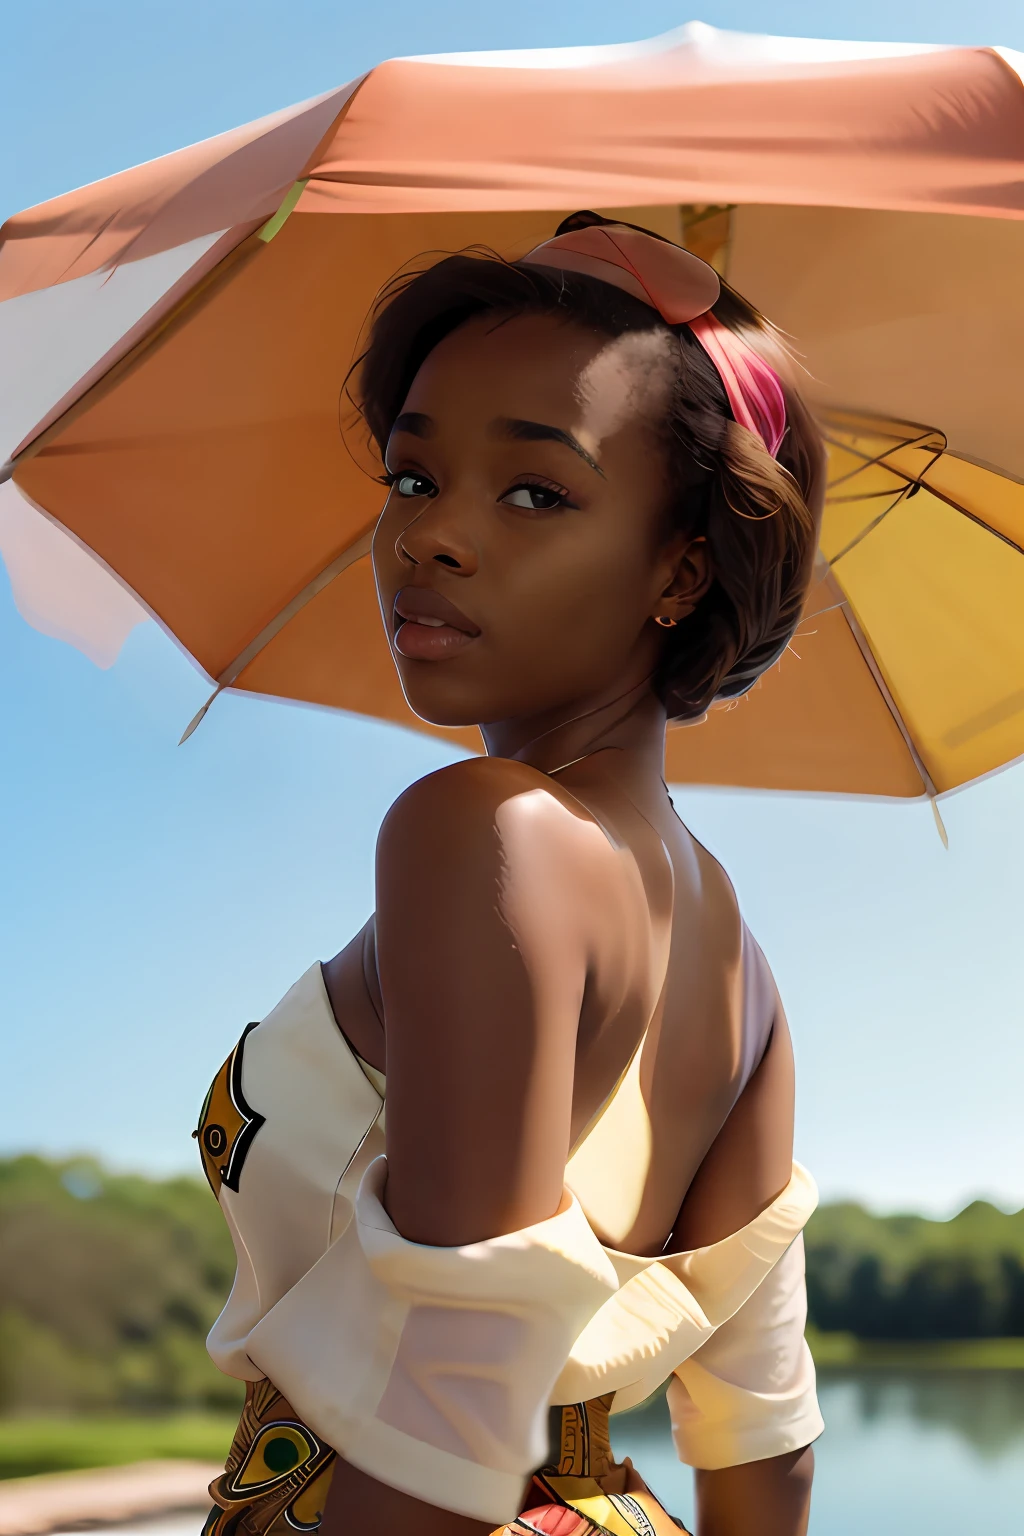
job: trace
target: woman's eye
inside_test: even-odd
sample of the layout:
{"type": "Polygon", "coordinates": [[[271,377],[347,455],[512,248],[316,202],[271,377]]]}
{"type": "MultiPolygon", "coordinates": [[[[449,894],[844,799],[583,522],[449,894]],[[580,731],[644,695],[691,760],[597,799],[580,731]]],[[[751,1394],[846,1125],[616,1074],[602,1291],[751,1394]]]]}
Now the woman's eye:
{"type": "Polygon", "coordinates": [[[400,496],[408,498],[429,497],[436,495],[437,488],[431,480],[425,476],[411,473],[397,474],[392,481],[395,490],[400,496]]]}
{"type": "Polygon", "coordinates": [[[510,489],[500,500],[505,504],[530,510],[553,510],[566,504],[566,493],[541,485],[524,483],[510,489]]]}

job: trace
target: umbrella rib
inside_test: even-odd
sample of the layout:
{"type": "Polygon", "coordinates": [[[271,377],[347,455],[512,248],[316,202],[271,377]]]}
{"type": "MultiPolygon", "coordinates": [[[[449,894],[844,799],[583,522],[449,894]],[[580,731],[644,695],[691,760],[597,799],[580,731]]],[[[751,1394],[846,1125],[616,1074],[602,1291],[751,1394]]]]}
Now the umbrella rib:
{"type": "Polygon", "coordinates": [[[879,500],[894,493],[890,486],[885,489],[865,493],[836,496],[828,495],[827,504],[833,506],[864,502],[868,500],[879,500]]]}
{"type": "Polygon", "coordinates": [[[972,512],[946,493],[938,489],[923,480],[921,484],[926,491],[997,539],[1007,545],[1018,554],[1024,554],[1024,547],[1004,533],[993,527],[979,515],[972,512]]]}
{"type": "Polygon", "coordinates": [[[905,482],[890,504],[841,550],[829,560],[830,568],[855,548],[884,521],[891,512],[925,483],[921,476],[914,478],[905,475],[886,461],[890,453],[922,444],[931,439],[939,438],[942,444],[933,451],[931,459],[922,475],[932,468],[945,449],[947,438],[935,429],[928,428],[923,430],[914,437],[903,440],[881,454],[870,457],[851,445],[842,443],[824,434],[826,441],[851,453],[863,460],[860,468],[832,483],[829,490],[847,481],[865,469],[882,465],[886,470],[905,482]]]}
{"type": "Polygon", "coordinates": [[[889,505],[876,517],[872,520],[844,547],[835,555],[829,559],[828,564],[830,569],[854,549],[872,532],[877,528],[900,503],[910,495],[910,486],[920,482],[910,482],[898,491],[889,505]]]}
{"type": "Polygon", "coordinates": [[[370,552],[374,524],[365,530],[324,568],[270,620],[217,678],[214,691],[191,720],[180,738],[179,746],[188,740],[201,722],[218,695],[233,684],[251,662],[307,604],[349,567],[370,552]]]}
{"type": "Polygon", "coordinates": [[[869,468],[883,466],[894,474],[906,479],[913,479],[887,462],[890,454],[905,449],[919,447],[934,438],[941,438],[942,446],[933,454],[932,463],[945,451],[947,441],[944,434],[935,429],[927,429],[914,437],[896,440],[892,446],[877,454],[871,455],[838,438],[831,436],[826,432],[821,433],[825,442],[846,452],[861,460],[859,466],[829,483],[830,489],[840,485],[869,468]]]}
{"type": "MultiPolygon", "coordinates": [[[[994,527],[978,514],[971,511],[945,492],[932,485],[924,478],[947,450],[943,447],[933,454],[931,461],[919,477],[910,477],[887,461],[889,453],[905,448],[918,446],[926,440],[926,434],[899,442],[895,447],[875,456],[870,456],[841,440],[823,433],[826,442],[863,460],[859,467],[829,483],[829,492],[869,468],[882,466],[890,473],[907,483],[889,508],[833,559],[838,560],[875,528],[888,512],[893,510],[903,496],[912,494],[914,487],[922,488],[951,508],[1020,554],[1024,554],[1024,546],[994,527]]],[[[878,491],[861,496],[828,497],[829,504],[843,504],[857,500],[877,499],[888,492],[878,491]]],[[[929,434],[947,439],[936,429],[929,429],[929,434]]],[[[962,458],[960,462],[974,462],[962,458]]],[[[1002,474],[993,468],[992,473],[1002,474]]]]}
{"type": "MultiPolygon", "coordinates": [[[[874,519],[846,546],[830,560],[829,565],[834,564],[854,548],[877,527],[902,500],[910,497],[916,489],[923,489],[993,537],[1004,543],[1016,553],[1024,555],[1024,547],[999,529],[995,528],[982,517],[962,505],[947,493],[940,490],[925,480],[907,478],[905,486],[895,495],[893,502],[878,517],[874,519]]],[[[828,505],[846,504],[859,500],[878,499],[887,492],[873,492],[861,497],[828,498],[828,505]]],[[[900,474],[895,470],[890,470],[894,474],[900,474]]]]}
{"type": "MultiPolygon", "coordinates": [[[[939,793],[886,682],[865,635],[854,614],[848,599],[840,590],[841,601],[835,605],[840,608],[856,643],[878,689],[901,735],[905,745],[922,780],[942,842],[948,848],[948,839],[937,803],[939,793]]],[[[829,582],[837,582],[829,572],[829,582]]]]}
{"type": "Polygon", "coordinates": [[[883,676],[865,635],[851,609],[848,598],[841,605],[844,615],[856,642],[878,688],[898,727],[906,745],[920,774],[928,795],[934,797],[938,792],[914,742],[910,732],[883,676]]]}

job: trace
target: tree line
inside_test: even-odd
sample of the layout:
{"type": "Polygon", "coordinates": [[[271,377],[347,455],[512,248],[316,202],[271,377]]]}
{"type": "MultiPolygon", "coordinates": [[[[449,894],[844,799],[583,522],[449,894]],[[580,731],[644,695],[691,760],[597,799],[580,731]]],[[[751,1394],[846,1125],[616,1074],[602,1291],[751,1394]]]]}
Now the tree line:
{"type": "Polygon", "coordinates": [[[947,1222],[912,1215],[874,1216],[853,1202],[822,1206],[811,1219],[806,1234],[809,1320],[822,1331],[843,1331],[865,1340],[894,1341],[1024,1337],[1024,1211],[1008,1215],[985,1201],[975,1201],[947,1222]]]}
{"type": "MultiPolygon", "coordinates": [[[[221,1376],[206,1355],[204,1339],[230,1288],[235,1260],[225,1224],[206,1184],[186,1176],[162,1181],[110,1173],[91,1160],[52,1161],[25,1155],[0,1162],[0,1411],[206,1406],[233,1409],[241,1402],[240,1385],[221,1376]]],[[[876,1217],[852,1202],[824,1206],[813,1216],[806,1233],[809,1319],[819,1330],[848,1332],[862,1339],[891,1341],[1024,1336],[1024,1212],[1010,1215],[977,1201],[948,1222],[914,1216],[876,1217]]]]}

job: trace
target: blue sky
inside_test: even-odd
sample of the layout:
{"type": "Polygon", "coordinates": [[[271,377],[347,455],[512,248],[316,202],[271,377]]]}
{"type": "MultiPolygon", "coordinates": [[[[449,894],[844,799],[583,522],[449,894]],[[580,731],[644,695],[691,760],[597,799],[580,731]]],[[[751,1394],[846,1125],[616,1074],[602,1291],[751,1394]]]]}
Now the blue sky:
{"type": "MultiPolygon", "coordinates": [[[[248,1019],[260,1017],[307,964],[336,950],[372,908],[372,846],[379,819],[404,784],[452,756],[443,746],[373,723],[226,696],[184,749],[175,742],[205,692],[203,682],[152,624],[137,629],[109,673],[20,622],[0,573],[0,1015],[5,1063],[0,1150],[95,1151],[117,1164],[161,1171],[195,1166],[189,1133],[207,1081],[248,1019]]],[[[1018,1094],[1023,1072],[1024,769],[1014,769],[944,804],[951,849],[941,848],[928,808],[684,790],[676,798],[684,817],[725,861],[782,986],[797,1041],[800,1075],[798,1149],[827,1195],[852,1194],[881,1209],[915,1206],[944,1213],[982,1192],[1009,1206],[1024,1203],[1024,1139],[1018,1094]]],[[[176,3],[35,3],[4,15],[5,88],[0,103],[0,215],[326,89],[392,53],[622,41],[653,34],[695,17],[720,26],[806,35],[1024,45],[1021,0],[983,3],[706,3],[696,12],[659,0],[638,0],[625,12],[603,0],[370,6],[180,0],[176,3]]]]}

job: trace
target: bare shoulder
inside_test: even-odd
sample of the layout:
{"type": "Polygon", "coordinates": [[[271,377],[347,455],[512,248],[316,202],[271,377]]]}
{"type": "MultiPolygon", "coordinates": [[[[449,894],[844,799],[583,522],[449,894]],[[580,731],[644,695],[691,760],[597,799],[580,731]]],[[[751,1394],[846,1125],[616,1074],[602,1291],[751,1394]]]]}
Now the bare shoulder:
{"type": "Polygon", "coordinates": [[[525,852],[570,855],[599,860],[608,842],[594,818],[553,779],[527,764],[504,758],[475,758],[454,763],[417,781],[399,796],[383,822],[378,842],[378,857],[401,864],[428,854],[441,857],[445,863],[471,855],[499,854],[506,860],[525,852]]]}
{"type": "Polygon", "coordinates": [[[378,841],[376,871],[378,931],[408,947],[412,932],[438,952],[451,943],[487,949],[486,933],[513,935],[520,954],[546,966],[558,958],[602,953],[610,964],[618,952],[619,937],[643,919],[627,869],[596,820],[553,780],[530,766],[514,761],[496,758],[461,761],[423,778],[402,794],[385,818],[378,841]]]}

